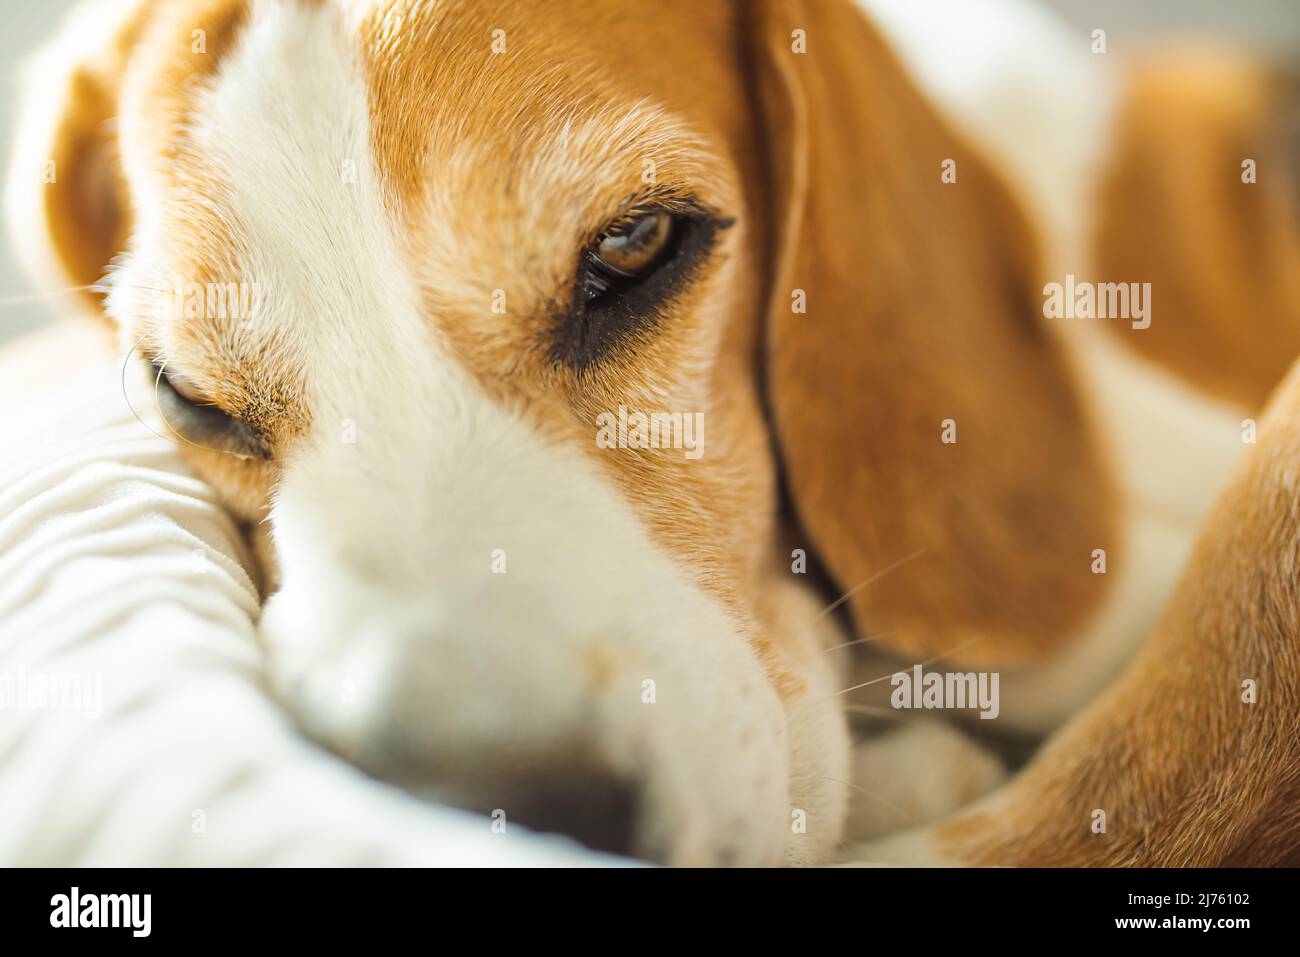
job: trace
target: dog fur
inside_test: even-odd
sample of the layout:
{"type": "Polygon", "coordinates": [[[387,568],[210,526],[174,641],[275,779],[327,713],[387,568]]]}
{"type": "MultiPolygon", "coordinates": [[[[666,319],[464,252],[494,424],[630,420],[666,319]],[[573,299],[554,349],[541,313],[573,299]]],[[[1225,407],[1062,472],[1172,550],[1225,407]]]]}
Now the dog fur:
{"type": "Polygon", "coordinates": [[[1280,175],[1242,185],[1237,156],[1273,170],[1265,71],[1216,52],[1219,82],[1185,83],[1210,54],[1190,53],[1099,76],[1077,107],[1079,150],[1050,134],[1025,140],[1079,91],[1044,82],[1037,107],[986,115],[925,45],[935,33],[872,1],[875,23],[848,0],[659,3],[378,0],[141,0],[87,4],[39,61],[11,179],[11,208],[43,227],[32,265],[47,280],[108,289],[82,301],[114,322],[121,341],[263,436],[265,456],[185,444],[193,461],[259,541],[268,594],[261,625],[278,690],[308,732],[370,772],[440,799],[570,830],[614,808],[585,802],[602,793],[632,819],[620,849],[672,864],[825,863],[873,828],[846,829],[851,795],[881,793],[881,767],[963,761],[910,823],[955,810],[999,778],[980,748],[918,733],[895,748],[853,758],[845,711],[853,656],[839,647],[864,638],[879,655],[1006,670],[1004,722],[1031,735],[1068,723],[1010,784],[944,823],[858,848],[869,859],[940,863],[1201,864],[1295,860],[1299,666],[1292,582],[1296,384],[1277,391],[1250,447],[1240,434],[1295,355],[1297,237],[1292,188],[1280,175]],[[699,203],[729,225],[653,327],[592,368],[565,367],[550,348],[581,250],[644,189],[650,159],[656,197],[699,203]],[[1043,319],[1041,287],[1064,272],[1155,285],[1157,336],[1043,319]],[[619,406],[702,412],[710,440],[703,458],[596,447],[592,420],[619,406]],[[175,279],[264,286],[266,308],[244,325],[175,314],[175,279]],[[1245,337],[1231,317],[1244,302],[1259,320],[1245,337]],[[1237,698],[1248,677],[1263,689],[1255,706],[1237,698]],[[1245,234],[1268,255],[1246,255],[1232,243],[1245,234]],[[1101,835],[1088,826],[1099,807],[1112,823],[1101,835]],[[59,178],[36,187],[50,158],[59,178]]]}

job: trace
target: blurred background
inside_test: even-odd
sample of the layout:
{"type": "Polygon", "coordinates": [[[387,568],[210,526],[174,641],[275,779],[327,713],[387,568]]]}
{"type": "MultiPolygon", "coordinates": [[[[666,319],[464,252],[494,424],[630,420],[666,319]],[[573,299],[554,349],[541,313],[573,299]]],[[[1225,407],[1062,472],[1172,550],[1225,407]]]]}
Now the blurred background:
{"type": "MultiPolygon", "coordinates": [[[[1262,55],[1300,63],[1300,0],[1036,0],[1088,31],[1099,26],[1107,30],[1109,47],[1117,52],[1138,47],[1151,39],[1174,34],[1207,34],[1221,38],[1235,37],[1259,50],[1262,55]]],[[[7,170],[11,141],[11,128],[17,106],[17,68],[29,52],[54,32],[61,17],[80,0],[0,0],[0,156],[7,170]]],[[[41,303],[5,304],[3,299],[26,295],[31,289],[17,263],[11,243],[22,240],[22,224],[8,224],[0,251],[0,342],[35,327],[53,315],[51,307],[41,303]]],[[[978,5],[982,0],[967,0],[978,5]]]]}

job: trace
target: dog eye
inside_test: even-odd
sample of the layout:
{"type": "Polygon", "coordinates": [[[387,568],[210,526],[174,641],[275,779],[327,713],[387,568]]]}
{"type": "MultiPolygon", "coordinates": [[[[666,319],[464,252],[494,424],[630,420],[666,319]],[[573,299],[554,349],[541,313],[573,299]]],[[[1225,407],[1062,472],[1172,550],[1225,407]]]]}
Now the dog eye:
{"type": "Polygon", "coordinates": [[[581,371],[622,346],[633,347],[669,316],[665,306],[694,280],[719,231],[730,226],[734,220],[718,218],[692,199],[678,199],[672,207],[639,208],[605,229],[581,254],[573,298],[559,325],[552,351],[556,360],[581,371]]]}
{"type": "Polygon", "coordinates": [[[661,273],[670,272],[702,218],[697,214],[675,213],[664,210],[652,210],[631,216],[610,227],[588,248],[580,277],[583,299],[591,308],[597,300],[615,301],[654,285],[653,280],[661,273]]]}
{"type": "Polygon", "coordinates": [[[591,254],[597,267],[620,278],[634,278],[654,265],[665,252],[673,235],[675,221],[666,211],[654,211],[640,216],[603,234],[591,254]]]}
{"type": "Polygon", "coordinates": [[[155,392],[159,409],[168,427],[188,443],[245,457],[270,458],[269,451],[259,432],[243,420],[229,414],[203,395],[183,373],[168,370],[158,362],[152,362],[156,385],[155,392]]]}

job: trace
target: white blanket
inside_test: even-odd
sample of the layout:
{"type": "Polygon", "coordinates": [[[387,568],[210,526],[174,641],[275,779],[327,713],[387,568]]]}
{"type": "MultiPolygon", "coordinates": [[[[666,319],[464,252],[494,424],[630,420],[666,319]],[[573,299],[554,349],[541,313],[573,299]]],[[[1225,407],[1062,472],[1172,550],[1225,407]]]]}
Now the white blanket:
{"type": "MultiPolygon", "coordinates": [[[[256,627],[258,604],[237,532],[206,486],[184,467],[173,444],[134,416],[123,395],[121,359],[108,358],[52,383],[12,387],[25,366],[0,367],[0,395],[7,401],[0,413],[0,865],[304,865],[355,864],[553,865],[608,862],[563,840],[533,836],[508,825],[504,834],[493,833],[489,819],[428,805],[375,781],[299,736],[267,691],[256,627]]],[[[141,414],[151,407],[137,359],[127,378],[141,414]]]]}

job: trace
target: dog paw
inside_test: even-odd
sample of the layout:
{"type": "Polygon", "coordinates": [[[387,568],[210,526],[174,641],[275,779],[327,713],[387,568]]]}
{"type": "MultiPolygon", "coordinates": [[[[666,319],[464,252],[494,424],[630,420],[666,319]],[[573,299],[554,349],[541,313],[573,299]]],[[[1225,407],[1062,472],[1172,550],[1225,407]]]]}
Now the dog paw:
{"type": "Polygon", "coordinates": [[[995,789],[1008,775],[1000,760],[979,744],[945,721],[921,719],[856,745],[853,758],[853,783],[846,834],[852,843],[882,838],[939,820],[995,789]]]}

